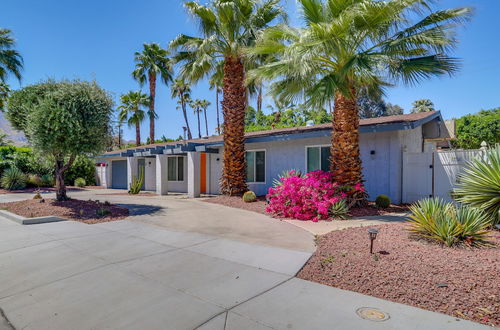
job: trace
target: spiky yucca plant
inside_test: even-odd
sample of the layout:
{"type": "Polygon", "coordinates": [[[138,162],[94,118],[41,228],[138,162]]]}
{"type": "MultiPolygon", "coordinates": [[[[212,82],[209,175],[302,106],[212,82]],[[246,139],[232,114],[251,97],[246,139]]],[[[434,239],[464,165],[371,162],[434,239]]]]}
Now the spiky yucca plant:
{"type": "Polygon", "coordinates": [[[442,243],[449,247],[455,245],[461,244],[472,245],[480,245],[485,243],[487,238],[489,223],[489,217],[479,209],[467,206],[455,207],[454,203],[449,203],[437,198],[429,198],[417,202],[410,207],[411,214],[408,220],[410,224],[408,230],[418,236],[442,243]]]}
{"type": "Polygon", "coordinates": [[[349,210],[347,203],[344,199],[342,199],[332,205],[330,209],[330,216],[343,220],[348,219],[347,214],[349,210]]]}
{"type": "Polygon", "coordinates": [[[4,171],[2,176],[1,179],[1,184],[4,189],[11,190],[15,190],[24,189],[26,186],[26,176],[22,171],[18,169],[13,167],[8,169],[4,171]]]}
{"type": "Polygon", "coordinates": [[[499,145],[487,151],[484,157],[478,157],[470,162],[464,170],[459,176],[459,182],[458,186],[454,191],[453,195],[456,200],[461,203],[479,208],[485,212],[489,217],[492,225],[500,223],[500,145],[499,145]]]}

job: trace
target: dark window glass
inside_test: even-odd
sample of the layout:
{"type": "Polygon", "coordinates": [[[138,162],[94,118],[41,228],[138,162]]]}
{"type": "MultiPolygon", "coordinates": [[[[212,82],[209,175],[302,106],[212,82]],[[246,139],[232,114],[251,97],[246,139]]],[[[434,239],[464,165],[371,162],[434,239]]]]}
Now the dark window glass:
{"type": "Polygon", "coordinates": [[[178,162],[177,170],[178,174],[178,181],[184,181],[184,157],[179,157],[177,158],[178,162]]]}
{"type": "Polygon", "coordinates": [[[246,178],[247,182],[255,182],[255,152],[246,152],[246,178]]]}
{"type": "Polygon", "coordinates": [[[330,169],[330,147],[321,147],[321,170],[324,171],[329,171],[330,169]]]}
{"type": "Polygon", "coordinates": [[[320,169],[320,152],[319,148],[315,147],[311,147],[307,148],[307,173],[312,172],[320,169]]]}
{"type": "Polygon", "coordinates": [[[255,168],[256,178],[256,182],[265,182],[265,152],[263,151],[259,151],[255,152],[255,162],[256,170],[255,168]]]}

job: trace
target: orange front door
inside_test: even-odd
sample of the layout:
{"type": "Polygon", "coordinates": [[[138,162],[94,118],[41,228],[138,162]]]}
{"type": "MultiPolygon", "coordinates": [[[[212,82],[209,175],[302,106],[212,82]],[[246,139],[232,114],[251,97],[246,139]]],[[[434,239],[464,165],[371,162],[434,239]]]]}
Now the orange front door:
{"type": "Polygon", "coordinates": [[[207,192],[207,154],[203,153],[201,153],[200,162],[200,193],[202,194],[206,194],[207,192]]]}

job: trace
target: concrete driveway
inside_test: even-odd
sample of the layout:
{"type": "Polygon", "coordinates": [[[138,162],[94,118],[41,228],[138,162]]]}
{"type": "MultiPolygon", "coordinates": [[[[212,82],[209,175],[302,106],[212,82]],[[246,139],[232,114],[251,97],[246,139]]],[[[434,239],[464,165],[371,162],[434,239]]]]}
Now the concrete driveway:
{"type": "MultiPolygon", "coordinates": [[[[202,225],[201,231],[214,231],[217,227],[217,219],[212,219],[209,211],[203,212],[203,205],[211,208],[211,204],[186,200],[178,201],[183,207],[175,210],[174,201],[162,206],[154,206],[153,197],[140,197],[133,206],[134,215],[128,220],[92,225],[69,221],[48,224],[25,226],[0,218],[0,308],[5,318],[0,317],[0,329],[75,329],[217,329],[482,329],[487,327],[447,316],[298,279],[294,276],[311,255],[300,245],[295,249],[276,246],[290,244],[294,234],[266,233],[266,241],[276,234],[278,244],[271,245],[260,243],[257,234],[264,223],[247,227],[249,238],[237,240],[228,237],[244,237],[244,228],[238,228],[237,234],[229,233],[231,219],[241,222],[250,219],[253,213],[230,209],[235,215],[221,211],[230,218],[221,218],[220,231],[213,235],[192,231],[173,231],[144,222],[154,222],[154,212],[161,212],[165,226],[183,226],[192,230],[192,224],[182,224],[179,219],[171,219],[173,213],[178,217],[184,213],[201,217],[191,220],[202,225]],[[382,322],[363,319],[355,312],[363,307],[378,308],[390,317],[382,322]],[[142,204],[142,199],[149,199],[148,203],[142,204]]],[[[186,215],[183,221],[190,221],[186,215]]]]}

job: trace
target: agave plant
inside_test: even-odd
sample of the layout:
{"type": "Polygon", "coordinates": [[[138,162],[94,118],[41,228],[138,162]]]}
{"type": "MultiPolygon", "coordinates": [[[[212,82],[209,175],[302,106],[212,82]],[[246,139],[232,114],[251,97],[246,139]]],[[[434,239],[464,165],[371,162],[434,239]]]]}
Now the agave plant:
{"type": "Polygon", "coordinates": [[[448,246],[452,246],[462,243],[468,245],[479,245],[485,243],[487,238],[489,224],[490,224],[488,216],[481,210],[473,207],[465,206],[455,207],[454,203],[449,203],[437,198],[430,198],[419,201],[410,207],[411,214],[408,220],[410,224],[408,230],[421,237],[442,243],[448,246]]]}
{"type": "Polygon", "coordinates": [[[342,199],[337,202],[333,204],[332,205],[330,209],[330,216],[343,220],[347,219],[347,214],[349,210],[347,203],[344,199],[342,199]]]}
{"type": "Polygon", "coordinates": [[[479,157],[469,162],[463,173],[459,174],[459,182],[458,187],[454,190],[453,195],[458,202],[478,208],[484,211],[488,216],[492,225],[500,223],[500,145],[497,146],[487,151],[484,157],[479,157]]]}
{"type": "Polygon", "coordinates": [[[297,176],[295,177],[300,177],[302,176],[302,172],[300,170],[292,169],[290,170],[285,170],[281,172],[278,176],[278,178],[275,178],[273,181],[273,187],[277,187],[281,185],[282,185],[283,179],[290,177],[297,176]]]}
{"type": "Polygon", "coordinates": [[[8,190],[15,190],[24,189],[26,186],[26,175],[20,170],[14,167],[8,169],[4,171],[2,176],[1,179],[1,183],[2,187],[8,190]]]}
{"type": "Polygon", "coordinates": [[[139,175],[137,177],[133,177],[131,185],[129,192],[131,194],[139,194],[142,188],[144,181],[144,168],[141,168],[139,175]]]}

